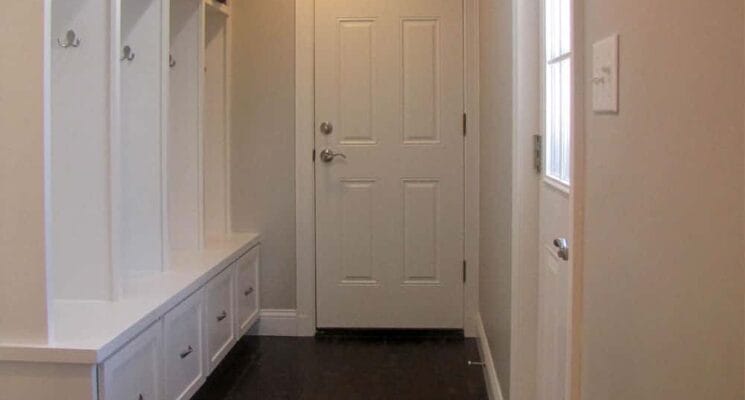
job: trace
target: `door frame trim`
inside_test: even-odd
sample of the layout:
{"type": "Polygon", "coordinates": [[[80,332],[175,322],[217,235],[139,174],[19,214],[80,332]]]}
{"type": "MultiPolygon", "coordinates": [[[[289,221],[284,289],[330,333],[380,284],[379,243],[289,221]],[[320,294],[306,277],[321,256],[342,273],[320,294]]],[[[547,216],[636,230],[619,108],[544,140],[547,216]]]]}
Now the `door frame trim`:
{"type": "MultiPolygon", "coordinates": [[[[312,158],[315,142],[315,0],[296,0],[295,5],[295,150],[296,242],[296,292],[298,336],[311,336],[315,334],[316,326],[316,264],[315,203],[315,166],[312,158]]],[[[479,78],[479,27],[478,0],[462,0],[464,13],[464,106],[467,117],[468,132],[465,138],[464,155],[464,182],[465,186],[464,219],[464,253],[468,266],[467,281],[464,287],[464,331],[467,337],[475,337],[477,333],[479,274],[479,78]]]]}
{"type": "Polygon", "coordinates": [[[584,229],[585,193],[585,100],[586,96],[585,75],[585,63],[584,0],[571,0],[571,37],[573,54],[572,73],[572,96],[573,108],[572,119],[573,129],[571,141],[571,166],[573,186],[570,196],[570,224],[573,255],[570,276],[570,306],[568,318],[567,357],[567,392],[564,397],[569,400],[580,400],[582,396],[582,333],[584,302],[584,229]]]}

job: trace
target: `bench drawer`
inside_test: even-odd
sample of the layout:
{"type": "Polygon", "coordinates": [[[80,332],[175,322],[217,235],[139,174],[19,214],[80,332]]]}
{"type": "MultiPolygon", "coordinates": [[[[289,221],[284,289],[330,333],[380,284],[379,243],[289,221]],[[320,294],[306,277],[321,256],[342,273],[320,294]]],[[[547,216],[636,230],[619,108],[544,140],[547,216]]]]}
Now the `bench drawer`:
{"type": "Polygon", "coordinates": [[[204,381],[206,376],[205,371],[206,365],[203,345],[204,310],[203,291],[199,290],[165,315],[164,320],[164,331],[165,391],[167,400],[176,400],[189,399],[198,389],[204,381]]]}
{"type": "Polygon", "coordinates": [[[220,363],[236,342],[236,337],[234,327],[235,316],[233,304],[234,292],[233,278],[234,270],[234,265],[221,272],[206,285],[206,311],[205,315],[206,319],[208,362],[210,372],[220,363]]]}
{"type": "Polygon", "coordinates": [[[244,335],[250,328],[258,316],[259,308],[259,276],[260,254],[260,248],[257,246],[248,252],[239,259],[236,264],[236,302],[236,328],[239,336],[244,335]]]}
{"type": "Polygon", "coordinates": [[[101,400],[162,400],[162,363],[161,359],[162,339],[162,323],[159,321],[138,336],[101,365],[101,375],[103,379],[103,384],[101,390],[101,400]]]}

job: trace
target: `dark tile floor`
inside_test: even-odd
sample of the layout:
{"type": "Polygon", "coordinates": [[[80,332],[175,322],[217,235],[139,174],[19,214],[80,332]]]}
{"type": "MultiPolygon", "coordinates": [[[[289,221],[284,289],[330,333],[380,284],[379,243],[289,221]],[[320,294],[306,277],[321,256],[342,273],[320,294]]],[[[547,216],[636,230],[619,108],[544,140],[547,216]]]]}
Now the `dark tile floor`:
{"type": "Polygon", "coordinates": [[[195,400],[379,400],[437,400],[441,399],[468,400],[486,400],[487,396],[482,367],[468,366],[467,361],[479,361],[479,356],[476,341],[451,334],[418,334],[378,333],[374,334],[334,333],[311,338],[281,338],[249,336],[241,340],[195,396],[195,400]]]}

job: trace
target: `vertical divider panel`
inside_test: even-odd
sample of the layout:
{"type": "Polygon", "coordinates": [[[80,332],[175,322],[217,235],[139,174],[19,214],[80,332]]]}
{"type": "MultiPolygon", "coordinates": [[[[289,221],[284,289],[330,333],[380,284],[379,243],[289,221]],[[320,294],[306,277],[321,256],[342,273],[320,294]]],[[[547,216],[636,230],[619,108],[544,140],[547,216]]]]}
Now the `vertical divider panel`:
{"type": "Polygon", "coordinates": [[[205,46],[207,34],[206,28],[207,20],[207,7],[203,0],[199,0],[199,28],[198,59],[197,63],[199,76],[198,95],[198,116],[199,120],[198,131],[199,158],[198,171],[199,205],[199,225],[200,249],[206,247],[206,235],[205,186],[205,147],[206,117],[205,112],[206,102],[205,98],[206,88],[206,48],[205,46]]]}
{"type": "MultiPolygon", "coordinates": [[[[233,231],[232,224],[232,126],[232,51],[232,25],[233,19],[229,16],[225,16],[225,40],[226,44],[225,53],[225,112],[226,158],[226,202],[225,206],[226,230],[226,235],[230,235],[233,231]]],[[[226,1],[226,6],[229,6],[233,1],[226,1]]]]}
{"type": "Polygon", "coordinates": [[[162,272],[169,268],[170,262],[169,252],[170,244],[170,240],[168,218],[169,213],[168,194],[168,184],[169,180],[168,171],[168,141],[170,121],[169,115],[170,89],[169,69],[170,57],[170,27],[171,19],[170,17],[172,1],[178,2],[182,0],[160,0],[161,11],[160,30],[160,51],[161,59],[160,63],[161,83],[161,97],[160,118],[161,122],[160,139],[161,161],[160,170],[160,188],[161,214],[160,218],[161,230],[161,248],[160,252],[161,258],[160,271],[162,272]]]}
{"type": "Polygon", "coordinates": [[[122,172],[122,156],[120,151],[122,140],[122,130],[121,126],[122,112],[121,64],[119,60],[122,43],[122,0],[110,0],[111,36],[109,53],[110,79],[109,84],[111,105],[110,110],[109,185],[110,207],[111,205],[110,218],[111,262],[112,268],[113,292],[112,299],[117,300],[123,297],[123,279],[124,271],[122,251],[122,231],[120,222],[123,217],[122,208],[122,188],[119,183],[122,172]]]}

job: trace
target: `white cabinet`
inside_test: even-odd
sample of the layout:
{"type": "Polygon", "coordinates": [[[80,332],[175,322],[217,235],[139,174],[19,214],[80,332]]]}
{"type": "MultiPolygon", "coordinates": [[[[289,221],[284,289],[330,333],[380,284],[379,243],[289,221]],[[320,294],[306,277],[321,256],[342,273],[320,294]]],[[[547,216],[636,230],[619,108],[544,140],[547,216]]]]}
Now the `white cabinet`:
{"type": "Polygon", "coordinates": [[[182,271],[152,282],[141,281],[142,290],[147,293],[126,302],[92,302],[79,311],[80,303],[55,304],[59,313],[68,314],[71,322],[56,325],[58,334],[74,337],[74,343],[51,343],[45,348],[15,349],[10,353],[0,343],[0,354],[10,354],[13,360],[0,358],[0,400],[6,392],[24,400],[30,384],[45,386],[32,396],[34,400],[57,400],[60,393],[75,393],[76,399],[117,400],[187,400],[197,392],[207,377],[232,349],[238,338],[253,326],[258,320],[260,255],[260,236],[251,234],[234,235],[235,247],[229,247],[222,256],[201,260],[210,267],[182,271]],[[27,362],[28,379],[17,379],[17,362],[27,362]],[[86,345],[80,345],[86,340],[82,333],[90,334],[94,339],[86,345]],[[95,336],[112,335],[103,342],[95,342],[95,336]],[[34,383],[35,377],[40,377],[42,383],[34,383]]]}
{"type": "Polygon", "coordinates": [[[230,266],[209,282],[206,288],[206,317],[207,343],[209,371],[212,371],[222,360],[236,342],[236,336],[234,328],[234,320],[235,316],[233,304],[234,290],[233,276],[234,266],[230,266]]]}
{"type": "Polygon", "coordinates": [[[237,261],[235,266],[236,284],[235,292],[236,316],[236,330],[239,336],[244,335],[258,317],[259,311],[259,306],[258,302],[259,294],[259,278],[260,248],[257,246],[245,254],[237,261]]]}
{"type": "Polygon", "coordinates": [[[260,265],[260,246],[257,245],[211,279],[205,285],[169,311],[156,323],[129,343],[101,365],[100,372],[102,379],[100,400],[188,400],[201,387],[207,376],[220,363],[235,344],[239,336],[244,334],[258,319],[258,276],[260,265]]]}
{"type": "Polygon", "coordinates": [[[160,320],[138,336],[101,365],[99,376],[103,378],[100,388],[100,400],[158,400],[163,399],[161,346],[162,348],[162,323],[160,320]]]}
{"type": "Polygon", "coordinates": [[[189,399],[198,389],[205,380],[205,354],[203,345],[204,341],[204,311],[203,290],[199,290],[175,308],[167,313],[164,319],[164,336],[165,392],[165,400],[176,400],[189,399]]]}

